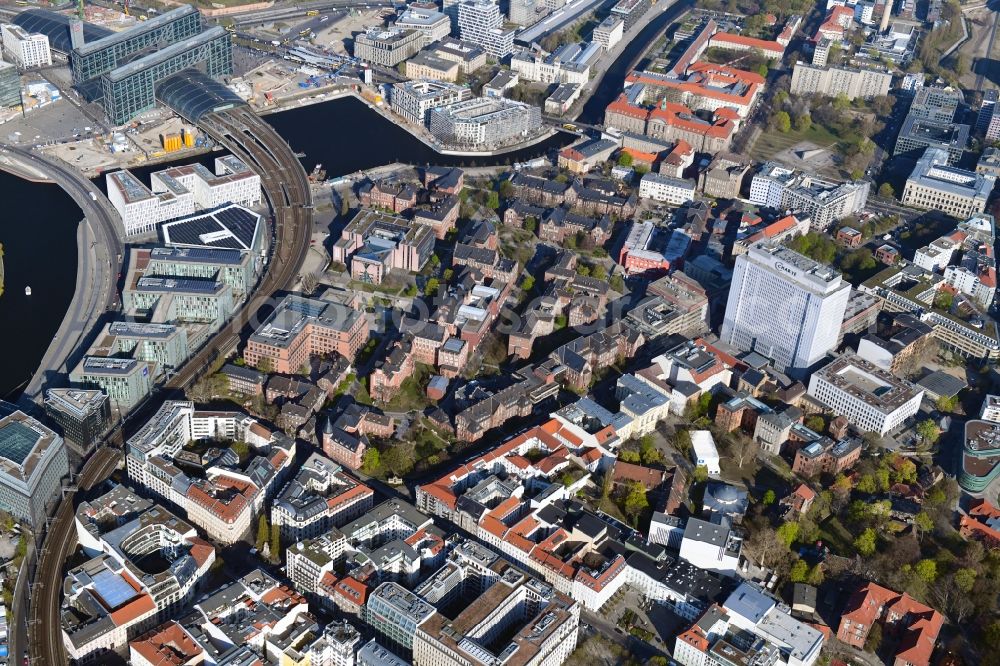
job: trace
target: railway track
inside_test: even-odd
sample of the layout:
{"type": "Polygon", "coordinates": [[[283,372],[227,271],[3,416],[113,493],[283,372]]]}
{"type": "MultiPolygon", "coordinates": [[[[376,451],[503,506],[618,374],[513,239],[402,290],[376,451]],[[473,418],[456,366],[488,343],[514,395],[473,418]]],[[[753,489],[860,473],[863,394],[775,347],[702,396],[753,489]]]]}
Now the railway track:
{"type": "MultiPolygon", "coordinates": [[[[237,108],[207,115],[198,123],[203,130],[260,174],[263,191],[273,214],[270,259],[254,292],[229,322],[209,340],[165,385],[165,389],[182,390],[199,378],[219,356],[221,350],[230,350],[238,343],[241,331],[266,309],[276,293],[293,286],[309,248],[312,224],[312,199],[307,175],[295,153],[271,127],[247,108],[237,108]]],[[[35,575],[30,615],[29,648],[32,664],[42,666],[62,666],[67,662],[61,636],[59,609],[64,565],[73,545],[74,513],[76,491],[66,493],[50,524],[35,575]]],[[[114,448],[102,447],[86,462],[78,480],[79,490],[88,490],[108,476],[121,459],[122,453],[114,448]]]]}

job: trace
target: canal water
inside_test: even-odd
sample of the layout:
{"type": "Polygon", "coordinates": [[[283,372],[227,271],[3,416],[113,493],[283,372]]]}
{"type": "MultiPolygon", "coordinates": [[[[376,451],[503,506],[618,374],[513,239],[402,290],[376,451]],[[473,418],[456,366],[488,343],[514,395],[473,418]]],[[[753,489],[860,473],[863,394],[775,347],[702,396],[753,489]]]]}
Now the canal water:
{"type": "MultiPolygon", "coordinates": [[[[0,171],[0,197],[6,204],[0,223],[0,240],[5,250],[5,292],[0,298],[0,357],[0,398],[15,399],[40,362],[68,307],[74,289],[76,274],[76,228],[83,214],[69,196],[54,184],[35,184],[0,171]],[[31,286],[33,296],[25,297],[24,286],[31,286]]],[[[495,157],[479,158],[439,155],[404,130],[353,98],[343,98],[265,116],[295,150],[306,153],[303,162],[308,171],[321,162],[330,178],[394,162],[465,166],[507,164],[540,156],[569,142],[574,136],[562,133],[528,148],[495,157]]],[[[211,169],[217,152],[182,161],[177,164],[201,162],[211,169]]],[[[148,184],[148,173],[168,167],[167,163],[132,170],[148,184]]],[[[103,177],[97,180],[103,190],[105,185],[103,177]]]]}
{"type": "MultiPolygon", "coordinates": [[[[57,185],[30,183],[0,171],[0,197],[6,204],[0,223],[0,241],[5,247],[6,289],[0,300],[0,391],[0,398],[15,399],[36,369],[64,315],[73,293],[76,275],[76,227],[83,213],[57,185]],[[25,285],[32,287],[32,297],[24,296],[25,285]]],[[[295,150],[306,154],[302,161],[307,171],[321,162],[331,178],[395,162],[460,166],[507,165],[545,155],[571,142],[576,137],[562,132],[533,146],[497,156],[471,157],[440,155],[400,127],[351,96],[264,116],[295,150]]],[[[650,23],[611,66],[599,88],[585,106],[580,119],[588,123],[601,123],[605,106],[619,94],[625,76],[646,47],[694,0],[679,0],[650,23]]],[[[182,165],[199,161],[210,168],[219,152],[177,162],[182,165]]],[[[132,170],[148,184],[148,173],[168,167],[167,163],[132,170]]],[[[105,184],[103,177],[98,180],[102,190],[105,184]]]]}

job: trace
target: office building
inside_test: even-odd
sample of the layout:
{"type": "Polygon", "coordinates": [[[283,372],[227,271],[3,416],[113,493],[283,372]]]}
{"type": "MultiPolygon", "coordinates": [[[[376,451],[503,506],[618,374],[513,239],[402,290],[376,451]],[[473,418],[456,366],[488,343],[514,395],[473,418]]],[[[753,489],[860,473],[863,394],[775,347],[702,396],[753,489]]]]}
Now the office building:
{"type": "Polygon", "coordinates": [[[924,391],[877,366],[856,356],[843,356],[811,375],[808,394],[836,414],[845,416],[849,422],[863,432],[874,432],[883,435],[897,428],[918,411],[924,391]]]}
{"type": "Polygon", "coordinates": [[[186,361],[189,355],[187,330],[172,324],[146,323],[131,321],[116,321],[106,325],[88,353],[97,356],[126,356],[153,364],[158,372],[175,371],[186,361]]]}
{"type": "Polygon", "coordinates": [[[422,48],[446,37],[451,33],[451,23],[449,17],[442,12],[415,6],[409,6],[393,21],[392,26],[404,30],[417,30],[422,36],[420,47],[422,48]]]}
{"type": "Polygon", "coordinates": [[[563,44],[550,54],[546,54],[526,49],[519,50],[512,55],[510,63],[511,71],[516,73],[525,80],[547,83],[567,83],[586,84],[590,78],[590,65],[601,52],[601,46],[595,42],[563,44]]]}
{"type": "Polygon", "coordinates": [[[497,3],[492,0],[467,0],[458,5],[458,29],[461,40],[480,46],[490,58],[498,61],[513,53],[514,30],[504,30],[504,18],[497,3]]]}
{"type": "Polygon", "coordinates": [[[689,516],[684,530],[679,552],[680,557],[700,568],[729,577],[734,577],[738,566],[743,540],[740,530],[729,527],[728,521],[718,524],[689,516]]]}
{"type": "MultiPolygon", "coordinates": [[[[430,258],[434,243],[434,233],[427,225],[366,208],[344,228],[339,239],[332,246],[332,259],[350,266],[352,278],[373,284],[380,284],[391,270],[400,270],[408,272],[418,272],[430,258]]],[[[431,111],[432,117],[437,112],[439,108],[431,111]]]]}
{"type": "Polygon", "coordinates": [[[405,62],[405,76],[412,80],[418,79],[456,82],[460,69],[458,63],[441,57],[428,50],[419,52],[411,58],[405,62]]]}
{"type": "Polygon", "coordinates": [[[461,40],[448,37],[428,48],[436,55],[444,59],[453,61],[459,64],[460,70],[463,74],[469,74],[486,65],[487,54],[480,46],[461,40]]]}
{"type": "Polygon", "coordinates": [[[683,140],[699,152],[717,153],[728,149],[736,131],[738,118],[733,110],[722,108],[708,120],[696,115],[688,106],[663,99],[652,109],[635,100],[630,100],[627,94],[623,94],[605,109],[605,125],[636,135],[671,143],[683,140]]]}
{"type": "Polygon", "coordinates": [[[835,97],[843,95],[852,100],[860,98],[867,99],[888,94],[892,80],[892,73],[886,69],[854,68],[843,66],[824,66],[797,61],[793,71],[790,92],[794,94],[805,95],[816,94],[835,97]]]}
{"type": "Polygon", "coordinates": [[[694,181],[666,176],[652,171],[644,175],[640,181],[639,196],[674,206],[680,206],[694,199],[696,187],[694,181]]]}
{"type": "Polygon", "coordinates": [[[921,118],[911,113],[905,119],[896,141],[893,155],[909,155],[917,158],[928,148],[940,149],[947,154],[947,164],[954,165],[960,161],[968,141],[970,126],[949,121],[938,121],[921,118]]]}
{"type": "MultiPolygon", "coordinates": [[[[427,126],[432,109],[466,100],[471,97],[471,92],[468,88],[440,81],[424,80],[416,80],[393,84],[391,95],[391,105],[393,111],[412,123],[427,126]]],[[[457,63],[441,60],[456,68],[457,63]]]]}
{"type": "Polygon", "coordinates": [[[141,181],[128,171],[123,170],[106,174],[108,198],[121,217],[127,238],[153,233],[160,222],[194,213],[193,196],[188,192],[166,191],[158,195],[153,194],[141,181]]]}
{"type": "Polygon", "coordinates": [[[551,115],[561,115],[569,111],[572,106],[580,97],[583,89],[580,84],[568,83],[563,83],[558,85],[546,100],[544,106],[545,113],[551,115]]]}
{"type": "Polygon", "coordinates": [[[233,314],[235,305],[231,288],[223,282],[212,279],[201,279],[141,276],[122,291],[122,309],[133,316],[148,317],[157,322],[168,323],[188,323],[207,324],[213,329],[219,328],[233,314]]]}
{"type": "Polygon", "coordinates": [[[184,5],[139,23],[131,28],[96,39],[88,39],[82,46],[72,48],[71,61],[74,85],[96,78],[134,60],[137,54],[146,52],[155,47],[176,43],[198,35],[202,29],[201,15],[194,6],[184,5]]]}
{"type": "Polygon", "coordinates": [[[595,27],[592,34],[593,41],[605,49],[605,51],[609,51],[613,48],[623,39],[625,21],[619,16],[612,14],[595,27]]]}
{"type": "Polygon", "coordinates": [[[756,244],[737,259],[721,334],[721,340],[743,351],[755,351],[770,359],[779,371],[804,371],[822,359],[836,347],[839,329],[829,323],[843,321],[850,293],[850,283],[843,280],[839,272],[780,245],[756,244]]]}
{"type": "Polygon", "coordinates": [[[148,261],[144,272],[150,275],[169,276],[181,278],[217,279],[231,288],[235,300],[240,301],[252,288],[257,275],[255,256],[250,253],[228,248],[155,247],[147,251],[138,251],[137,256],[140,261],[148,261]]]}
{"type": "Polygon", "coordinates": [[[355,36],[354,41],[354,57],[386,67],[393,67],[416,54],[426,42],[424,32],[412,29],[394,28],[383,28],[379,26],[374,26],[355,36]]]}
{"type": "Polygon", "coordinates": [[[212,209],[228,204],[250,207],[258,205],[262,200],[262,193],[259,176],[237,157],[229,155],[215,158],[214,173],[202,164],[196,164],[173,167],[161,171],[153,172],[150,176],[152,193],[157,194],[168,192],[190,192],[196,209],[212,209]]]}
{"type": "Polygon", "coordinates": [[[48,37],[43,34],[30,34],[20,26],[12,24],[5,24],[0,27],[4,54],[21,70],[37,67],[52,65],[51,51],[48,37]]]}
{"type": "Polygon", "coordinates": [[[960,169],[949,165],[951,161],[947,152],[939,148],[927,148],[907,179],[901,199],[902,204],[929,210],[939,210],[955,217],[963,219],[984,211],[991,192],[996,181],[995,177],[960,169]]]}
{"type": "Polygon", "coordinates": [[[319,453],[313,453],[289,482],[277,495],[271,507],[271,524],[280,530],[282,543],[291,544],[302,540],[315,538],[327,532],[334,526],[342,526],[360,516],[372,508],[374,494],[372,490],[344,472],[341,466],[319,453]]]}
{"type": "Polygon", "coordinates": [[[451,145],[485,149],[501,147],[524,139],[538,131],[541,126],[540,108],[503,98],[475,98],[444,107],[431,109],[429,125],[431,133],[441,142],[451,145]]]}
{"type": "Polygon", "coordinates": [[[191,401],[165,401],[157,411],[125,445],[127,474],[133,483],[173,504],[185,513],[187,520],[204,529],[210,538],[226,545],[248,537],[257,524],[256,518],[265,508],[293,464],[295,453],[295,441],[240,412],[196,411],[191,401]],[[241,457],[227,442],[244,442],[248,453],[241,457]],[[212,442],[213,446],[184,448],[191,442],[212,442]]]}
{"type": "Polygon", "coordinates": [[[986,134],[994,117],[998,115],[998,101],[1000,101],[1000,92],[996,89],[983,90],[983,99],[977,115],[977,121],[975,127],[976,134],[986,134]]]}
{"type": "Polygon", "coordinates": [[[124,412],[134,407],[148,395],[152,387],[152,378],[157,371],[154,364],[129,358],[115,358],[88,356],[83,358],[69,376],[70,382],[81,387],[94,387],[99,388],[106,393],[115,407],[124,412]]]}
{"type": "Polygon", "coordinates": [[[695,111],[707,111],[714,112],[726,109],[735,110],[740,119],[748,117],[765,84],[764,78],[757,73],[745,71],[724,65],[698,61],[691,63],[683,73],[662,73],[650,71],[634,71],[626,76],[626,86],[641,84],[641,93],[637,102],[644,104],[654,104],[664,99],[681,104],[695,111]]]}
{"type": "Polygon", "coordinates": [[[42,528],[47,514],[46,504],[58,494],[61,481],[69,472],[67,455],[62,437],[19,410],[0,418],[0,508],[10,514],[16,521],[25,521],[34,531],[42,528]]]}
{"type": "Polygon", "coordinates": [[[232,204],[162,224],[160,228],[161,240],[165,246],[180,248],[222,249],[233,249],[250,255],[256,271],[260,270],[266,253],[265,240],[267,225],[261,215],[236,204],[232,204]]]}
{"type": "Polygon", "coordinates": [[[511,23],[521,26],[527,26],[535,24],[543,18],[547,14],[549,10],[541,0],[510,0],[508,11],[508,18],[511,23]]]}
{"type": "Polygon", "coordinates": [[[381,583],[369,596],[365,608],[365,622],[392,646],[399,649],[406,655],[412,654],[417,629],[435,614],[435,608],[414,593],[393,582],[381,583]]]}
{"type": "Polygon", "coordinates": [[[813,229],[824,230],[840,219],[863,211],[872,184],[866,180],[843,183],[838,183],[799,173],[773,162],[764,163],[752,179],[749,198],[752,203],[779,209],[789,210],[801,218],[809,217],[813,229]]]}
{"type": "Polygon", "coordinates": [[[651,5],[651,0],[621,0],[611,8],[611,16],[622,19],[624,25],[623,32],[627,33],[646,13],[649,9],[651,5]]]}
{"type": "Polygon", "coordinates": [[[750,168],[751,163],[749,159],[729,153],[719,153],[714,156],[707,169],[699,174],[699,187],[706,196],[728,199],[734,199],[739,197],[744,179],[750,168]]]}
{"type": "Polygon", "coordinates": [[[16,66],[8,62],[0,60],[0,107],[13,107],[21,104],[21,80],[16,66]]]}
{"type": "Polygon", "coordinates": [[[233,73],[232,41],[230,34],[220,26],[215,26],[195,35],[155,50],[137,59],[101,75],[102,104],[109,121],[116,125],[123,125],[143,111],[156,107],[156,87],[166,79],[189,68],[196,68],[201,74],[210,78],[218,78],[233,73]]]}
{"type": "Polygon", "coordinates": [[[579,623],[580,605],[542,580],[527,574],[500,559],[478,572],[465,573],[464,580],[455,581],[463,571],[451,562],[433,576],[434,585],[420,587],[435,599],[445,598],[470,599],[454,617],[436,611],[417,628],[413,648],[414,663],[444,666],[486,666],[510,660],[528,666],[564,663],[576,646],[579,623]],[[488,636],[510,636],[509,640],[489,641],[488,636]]]}
{"type": "Polygon", "coordinates": [[[46,390],[44,404],[47,415],[59,426],[66,444],[80,456],[86,456],[99,442],[102,436],[110,427],[112,420],[110,402],[106,394],[99,390],[63,389],[46,390]]]}
{"type": "Polygon", "coordinates": [[[907,114],[916,118],[939,123],[951,123],[964,100],[961,90],[950,87],[941,88],[930,86],[918,86],[915,91],[914,96],[907,114]]]}
{"type": "Polygon", "coordinates": [[[272,372],[287,374],[296,373],[307,364],[311,356],[337,353],[351,361],[368,339],[369,330],[367,318],[364,313],[340,303],[322,301],[295,295],[287,295],[277,306],[269,318],[249,337],[244,353],[246,364],[258,368],[266,358],[272,372]]]}

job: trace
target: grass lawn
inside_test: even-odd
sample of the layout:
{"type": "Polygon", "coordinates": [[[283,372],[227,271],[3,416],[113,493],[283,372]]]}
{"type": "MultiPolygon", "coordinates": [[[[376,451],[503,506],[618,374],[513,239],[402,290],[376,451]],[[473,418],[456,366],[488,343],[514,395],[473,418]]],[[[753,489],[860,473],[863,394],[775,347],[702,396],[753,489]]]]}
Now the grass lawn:
{"type": "Polygon", "coordinates": [[[430,371],[430,367],[423,364],[417,364],[414,373],[401,384],[399,391],[385,407],[385,411],[401,411],[422,410],[430,404],[430,399],[426,397],[425,389],[430,371]]]}
{"type": "Polygon", "coordinates": [[[776,130],[766,129],[760,133],[757,140],[750,151],[751,157],[758,160],[765,161],[782,151],[788,149],[802,141],[808,141],[822,148],[833,147],[840,139],[825,128],[817,124],[812,124],[806,131],[798,131],[793,129],[786,133],[782,133],[776,130]]]}
{"type": "Polygon", "coordinates": [[[832,516],[819,525],[820,537],[823,541],[825,545],[829,547],[833,553],[843,556],[850,556],[854,550],[852,536],[836,516],[832,516]]]}

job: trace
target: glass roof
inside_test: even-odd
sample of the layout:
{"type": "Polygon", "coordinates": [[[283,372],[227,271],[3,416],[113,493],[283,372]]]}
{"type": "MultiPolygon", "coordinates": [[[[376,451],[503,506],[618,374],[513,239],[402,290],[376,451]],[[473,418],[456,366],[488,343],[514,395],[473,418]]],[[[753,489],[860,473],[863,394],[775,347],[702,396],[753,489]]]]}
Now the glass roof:
{"type": "MultiPolygon", "coordinates": [[[[20,26],[30,33],[39,33],[47,36],[52,49],[68,54],[72,49],[69,27],[71,16],[44,9],[32,8],[19,13],[13,18],[12,23],[20,26]]],[[[85,42],[90,42],[115,34],[112,30],[91,23],[83,22],[85,42]]]]}
{"type": "Polygon", "coordinates": [[[196,122],[205,114],[237,106],[243,105],[244,101],[221,82],[217,81],[201,71],[192,68],[184,70],[164,79],[156,84],[156,99],[190,121],[196,122]]]}

